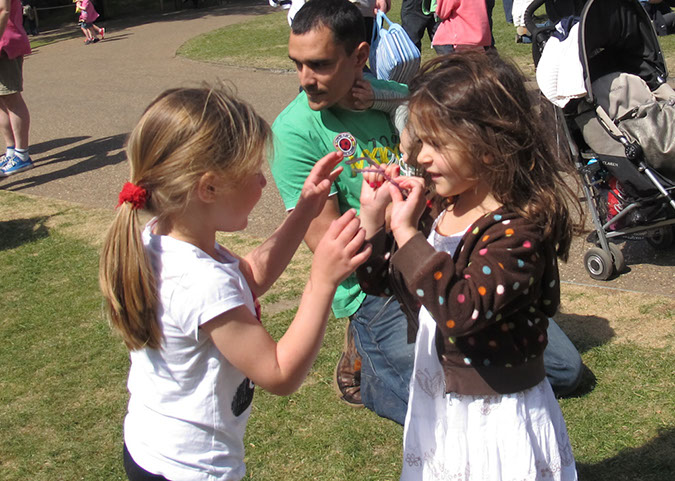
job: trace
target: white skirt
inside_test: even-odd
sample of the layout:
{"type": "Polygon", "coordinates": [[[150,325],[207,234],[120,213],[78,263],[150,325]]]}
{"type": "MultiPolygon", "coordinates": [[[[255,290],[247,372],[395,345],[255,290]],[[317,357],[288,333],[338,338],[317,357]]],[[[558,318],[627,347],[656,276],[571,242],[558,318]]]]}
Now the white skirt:
{"type": "Polygon", "coordinates": [[[409,402],[404,431],[404,455],[401,481],[424,480],[491,481],[577,481],[575,462],[562,413],[547,378],[531,389],[512,394],[489,396],[476,396],[451,393],[445,394],[444,376],[435,347],[436,324],[426,310],[422,307],[415,351],[415,366],[411,380],[409,402]]]}

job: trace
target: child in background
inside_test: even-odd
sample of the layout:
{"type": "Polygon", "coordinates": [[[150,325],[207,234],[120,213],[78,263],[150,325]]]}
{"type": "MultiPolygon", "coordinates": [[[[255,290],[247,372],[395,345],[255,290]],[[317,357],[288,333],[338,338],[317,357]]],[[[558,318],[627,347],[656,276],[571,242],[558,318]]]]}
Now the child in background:
{"type": "Polygon", "coordinates": [[[401,480],[464,479],[488,479],[492,481],[523,479],[577,480],[576,468],[563,417],[545,374],[543,360],[548,320],[556,311],[560,300],[557,257],[566,260],[573,232],[569,207],[581,208],[574,194],[561,177],[562,164],[557,162],[549,135],[533,113],[530,98],[518,69],[491,53],[468,51],[431,60],[411,84],[408,127],[401,140],[406,159],[422,168],[435,193],[436,221],[430,224],[423,178],[396,176],[396,167],[389,167],[386,177],[374,172],[364,174],[360,217],[374,252],[370,259],[357,270],[363,290],[371,294],[395,294],[407,312],[418,312],[415,360],[404,432],[404,459],[401,480]],[[390,204],[390,234],[385,230],[385,211],[390,204]]]}
{"type": "Polygon", "coordinates": [[[353,209],[334,222],[317,247],[309,277],[296,316],[277,344],[260,322],[259,298],[286,268],[312,220],[323,210],[332,182],[343,168],[334,169],[343,156],[334,152],[318,161],[305,182],[298,205],[270,238],[243,258],[215,242],[216,232],[242,230],[266,183],[261,168],[272,137],[268,124],[245,103],[218,89],[201,88],[166,90],[148,108],[129,137],[127,153],[131,166],[131,180],[120,193],[118,212],[105,240],[100,267],[100,283],[112,324],[130,350],[131,365],[128,382],[130,398],[124,425],[124,463],[129,480],[240,480],[245,473],[243,440],[255,384],[277,395],[289,395],[301,385],[319,351],[336,286],[370,255],[369,246],[360,252],[365,235],[353,209]],[[155,216],[142,230],[138,210],[143,208],[155,216]]]}
{"type": "Polygon", "coordinates": [[[100,41],[99,40],[96,35],[100,35],[102,41],[105,36],[105,28],[100,28],[94,24],[95,21],[99,16],[90,0],[76,0],[76,11],[80,11],[79,23],[80,21],[80,27],[86,38],[85,43],[86,45],[100,41]]]}

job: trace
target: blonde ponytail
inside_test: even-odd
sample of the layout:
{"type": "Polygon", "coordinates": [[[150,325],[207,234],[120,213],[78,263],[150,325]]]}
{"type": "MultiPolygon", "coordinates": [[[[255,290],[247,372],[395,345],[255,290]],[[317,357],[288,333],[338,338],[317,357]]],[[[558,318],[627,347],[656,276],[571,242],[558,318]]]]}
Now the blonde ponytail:
{"type": "Polygon", "coordinates": [[[157,317],[157,292],[155,278],[150,259],[143,245],[140,221],[138,212],[131,204],[123,203],[118,208],[117,214],[109,230],[102,250],[99,274],[100,287],[106,301],[107,312],[112,326],[121,336],[128,349],[135,350],[145,347],[160,348],[162,334],[157,317]]]}

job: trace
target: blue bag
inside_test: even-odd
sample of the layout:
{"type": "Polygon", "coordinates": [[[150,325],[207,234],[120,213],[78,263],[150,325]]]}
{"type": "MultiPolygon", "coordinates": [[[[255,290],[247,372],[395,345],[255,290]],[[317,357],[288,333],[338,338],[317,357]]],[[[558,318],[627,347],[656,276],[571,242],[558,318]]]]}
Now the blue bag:
{"type": "Polygon", "coordinates": [[[407,84],[419,70],[421,59],[420,51],[412,41],[401,25],[391,22],[383,12],[378,11],[373,31],[369,61],[371,71],[375,74],[378,79],[391,80],[401,83],[407,84]],[[388,30],[383,27],[384,19],[389,24],[388,30]]]}

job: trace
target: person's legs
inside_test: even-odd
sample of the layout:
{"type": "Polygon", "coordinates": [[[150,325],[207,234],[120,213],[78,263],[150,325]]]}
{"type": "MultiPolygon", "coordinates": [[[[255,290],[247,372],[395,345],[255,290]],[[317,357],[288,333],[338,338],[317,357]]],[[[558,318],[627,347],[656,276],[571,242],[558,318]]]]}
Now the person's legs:
{"type": "Polygon", "coordinates": [[[404,29],[415,45],[421,49],[421,41],[424,35],[426,30],[431,39],[435,31],[435,21],[433,15],[425,15],[422,11],[422,0],[403,0],[401,8],[401,24],[404,29]]]}
{"type": "Polygon", "coordinates": [[[492,14],[495,4],[495,0],[485,0],[486,7],[489,25],[490,30],[491,34],[491,46],[495,46],[495,41],[493,33],[493,23],[492,14]]]}
{"type": "Polygon", "coordinates": [[[10,122],[9,113],[6,108],[2,100],[2,96],[0,96],[0,131],[5,142],[6,147],[9,148],[14,149],[15,145],[14,137],[12,131],[10,122]]]}
{"type": "Polygon", "coordinates": [[[6,142],[11,138],[15,143],[8,143],[5,145],[14,145],[17,150],[24,150],[28,148],[29,144],[30,114],[20,91],[12,94],[0,96],[0,101],[4,114],[1,116],[7,118],[8,126],[2,125],[5,121],[0,121],[0,127],[3,131],[3,136],[6,142]]]}
{"type": "Polygon", "coordinates": [[[663,18],[666,31],[666,35],[670,35],[675,33],[675,12],[671,12],[663,15],[663,18]]]}
{"type": "Polygon", "coordinates": [[[362,357],[361,368],[361,397],[364,405],[379,415],[392,420],[402,425],[405,420],[409,391],[409,384],[414,361],[414,343],[407,343],[407,320],[398,303],[394,298],[384,298],[372,296],[366,296],[359,310],[352,316],[350,326],[353,330],[355,346],[362,357]]]}
{"type": "Polygon", "coordinates": [[[503,0],[503,6],[506,22],[510,24],[513,24],[513,16],[512,12],[513,4],[513,0],[503,0]]]}
{"type": "Polygon", "coordinates": [[[89,30],[85,25],[84,23],[80,23],[80,28],[84,35],[86,40],[90,40],[90,35],[89,30]]]}
{"type": "Polygon", "coordinates": [[[548,339],[548,343],[544,353],[544,365],[547,377],[553,389],[556,396],[564,396],[570,394],[578,387],[583,373],[582,366],[582,361],[578,351],[567,336],[552,318],[549,318],[549,325],[547,331],[548,339]]]}
{"type": "Polygon", "coordinates": [[[5,177],[34,167],[28,153],[30,120],[29,112],[21,93],[23,86],[22,70],[23,58],[8,59],[4,53],[0,59],[0,130],[5,141],[8,153],[13,148],[12,156],[5,156],[5,161],[0,168],[0,176],[5,177]]]}

